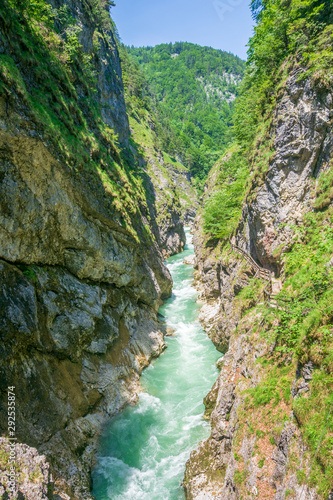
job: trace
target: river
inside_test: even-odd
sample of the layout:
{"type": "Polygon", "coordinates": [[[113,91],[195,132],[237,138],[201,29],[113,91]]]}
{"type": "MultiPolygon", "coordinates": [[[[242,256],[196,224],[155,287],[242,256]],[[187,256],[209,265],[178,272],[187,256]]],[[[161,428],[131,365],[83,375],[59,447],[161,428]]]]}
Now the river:
{"type": "Polygon", "coordinates": [[[160,312],[166,319],[167,326],[175,330],[174,336],[166,337],[167,350],[144,371],[141,380],[144,391],[139,397],[139,404],[128,407],[120,414],[112,419],[105,429],[101,437],[97,464],[93,473],[93,494],[97,500],[180,500],[186,498],[181,486],[186,464],[191,452],[201,440],[208,437],[210,428],[208,423],[203,420],[204,407],[203,398],[208,393],[218,374],[215,364],[220,355],[197,321],[200,307],[197,302],[197,291],[192,287],[194,267],[183,264],[183,258],[194,254],[191,236],[187,230],[187,242],[184,252],[168,259],[167,264],[174,281],[173,296],[160,308],[160,312]]]}

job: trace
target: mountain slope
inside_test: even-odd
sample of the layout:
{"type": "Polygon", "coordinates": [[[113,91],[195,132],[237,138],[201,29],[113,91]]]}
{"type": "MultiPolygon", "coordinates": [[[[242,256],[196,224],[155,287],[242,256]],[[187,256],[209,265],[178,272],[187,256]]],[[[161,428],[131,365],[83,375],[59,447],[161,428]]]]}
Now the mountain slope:
{"type": "Polygon", "coordinates": [[[160,131],[164,149],[172,155],[177,155],[184,165],[190,168],[191,172],[197,177],[203,179],[206,175],[209,169],[222,153],[232,137],[231,130],[234,100],[237,94],[238,87],[244,72],[245,64],[241,59],[229,53],[188,43],[161,44],[155,47],[128,48],[129,53],[137,60],[148,82],[150,89],[158,104],[158,109],[163,125],[164,130],[160,131]]]}
{"type": "Polygon", "coordinates": [[[125,96],[131,131],[131,138],[134,148],[138,149],[142,155],[143,166],[153,186],[152,194],[155,198],[156,213],[152,215],[152,220],[156,222],[156,229],[160,234],[160,246],[165,249],[166,254],[177,253],[184,246],[185,236],[182,232],[182,240],[177,242],[179,232],[173,230],[174,224],[187,223],[193,221],[198,204],[197,195],[189,169],[163,151],[163,144],[161,140],[162,131],[148,84],[139,66],[127,52],[126,47],[120,46],[120,52],[125,91],[125,96]]]}

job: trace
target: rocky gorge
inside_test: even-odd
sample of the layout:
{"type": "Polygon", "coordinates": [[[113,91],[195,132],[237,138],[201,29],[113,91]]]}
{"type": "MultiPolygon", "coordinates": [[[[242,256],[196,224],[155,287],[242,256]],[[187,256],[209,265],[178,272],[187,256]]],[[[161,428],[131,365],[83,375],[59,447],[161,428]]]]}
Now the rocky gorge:
{"type": "MultiPolygon", "coordinates": [[[[229,243],[210,242],[204,233],[202,214],[196,218],[194,242],[196,253],[197,285],[203,305],[200,316],[204,328],[216,346],[224,355],[219,364],[221,371],[216,383],[205,399],[206,413],[211,425],[211,437],[199,444],[187,464],[184,483],[187,499],[226,499],[255,498],[281,500],[285,498],[310,499],[329,498],[319,494],[309,483],[299,482],[301,470],[306,478],[313,467],[303,435],[304,420],[300,418],[294,403],[300,396],[316,390],[311,384],[315,370],[320,370],[319,362],[309,359],[299,363],[288,353],[277,359],[274,355],[277,344],[270,331],[280,322],[274,310],[283,308],[283,303],[272,301],[265,305],[262,293],[264,285],[246,294],[254,279],[255,271],[248,261],[232,250],[229,243]],[[284,378],[285,387],[275,379],[279,392],[284,390],[286,395],[273,402],[271,393],[265,402],[252,405],[248,403],[249,395],[261,390],[268,392],[269,367],[273,370],[277,363],[284,378]],[[267,321],[265,307],[273,310],[273,320],[267,321]]],[[[310,80],[300,81],[299,76],[302,68],[296,66],[290,73],[279,95],[273,114],[269,132],[274,153],[270,157],[267,170],[259,178],[252,172],[251,186],[244,204],[240,221],[233,235],[235,243],[267,270],[271,270],[283,283],[287,280],[284,256],[295,243],[295,227],[302,225],[306,214],[314,210],[318,180],[330,167],[332,155],[332,94],[330,90],[319,88],[310,80]]],[[[217,189],[219,172],[223,166],[223,161],[209,175],[204,196],[205,204],[217,189]]],[[[329,474],[328,485],[333,486],[333,479],[329,474]]]]}
{"type": "MultiPolygon", "coordinates": [[[[182,42],[151,47],[127,49],[120,43],[107,0],[3,0],[0,9],[0,310],[0,496],[4,499],[94,500],[92,470],[97,478],[99,495],[115,496],[109,464],[120,463],[119,498],[133,498],[133,491],[151,500],[160,499],[160,484],[165,498],[260,500],[330,500],[333,496],[333,260],[333,179],[332,8],[330,0],[281,0],[250,3],[256,26],[249,44],[249,58],[244,77],[244,61],[229,53],[182,42]],[[101,456],[98,441],[115,415],[115,429],[125,430],[120,419],[123,414],[134,452],[128,463],[119,455],[111,424],[109,437],[114,454],[101,456]],[[168,357],[164,355],[144,373],[152,394],[139,382],[143,370],[166,350],[165,334],[169,335],[174,373],[170,377],[168,357]],[[202,420],[201,387],[205,392],[216,376],[216,367],[221,373],[203,402],[211,434],[190,453],[209,428],[202,420]],[[221,356],[215,365],[217,353],[197,321],[198,306],[192,284],[194,263],[202,326],[221,356]],[[184,225],[192,225],[194,247],[186,246],[184,225]],[[136,438],[129,415],[133,416],[141,439],[136,438]],[[10,465],[15,448],[15,468],[10,465]],[[179,255],[186,247],[185,260],[179,255]]],[[[125,432],[121,445],[125,453],[129,450],[125,432]]]]}
{"type": "MultiPolygon", "coordinates": [[[[0,101],[0,169],[1,211],[0,215],[1,319],[1,433],[7,435],[8,386],[15,387],[16,407],[16,439],[25,444],[17,446],[18,468],[18,494],[25,498],[92,499],[90,472],[96,451],[96,442],[104,421],[137,399],[139,374],[165,347],[157,313],[161,301],[171,295],[172,281],[162,256],[179,252],[184,244],[181,203],[175,204],[171,217],[163,218],[163,208],[169,206],[158,183],[158,167],[154,178],[147,173],[147,160],[130,141],[130,131],[125,102],[119,55],[108,10],[84,1],[40,3],[32,12],[28,6],[17,9],[7,0],[0,7],[1,96],[0,101]],[[27,472],[21,458],[29,455],[32,466],[27,472]],[[75,35],[77,54],[70,44],[70,33],[75,35]],[[52,13],[56,29],[47,22],[52,13]],[[46,456],[52,475],[46,465],[41,468],[46,456]],[[155,224],[158,213],[164,222],[155,224]],[[19,37],[17,44],[13,32],[19,37]]],[[[3,499],[10,495],[6,445],[2,445],[0,494],[3,499]]],[[[170,179],[172,198],[178,196],[175,184],[170,179]]],[[[191,189],[186,174],[181,182],[191,189]]]]}

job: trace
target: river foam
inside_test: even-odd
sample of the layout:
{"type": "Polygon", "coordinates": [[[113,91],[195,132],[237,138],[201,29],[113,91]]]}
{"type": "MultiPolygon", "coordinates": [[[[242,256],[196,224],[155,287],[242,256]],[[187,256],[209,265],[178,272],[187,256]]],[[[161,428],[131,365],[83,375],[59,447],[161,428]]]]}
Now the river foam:
{"type": "Polygon", "coordinates": [[[192,287],[193,279],[193,267],[183,264],[183,258],[194,253],[190,235],[187,231],[187,244],[184,253],[170,258],[167,265],[173,277],[174,283],[173,295],[161,308],[160,312],[166,319],[167,325],[175,330],[175,335],[166,339],[168,348],[144,373],[141,380],[144,392],[140,394],[138,405],[127,408],[107,425],[100,441],[100,446],[96,467],[93,473],[93,493],[97,500],[181,500],[185,498],[181,484],[187,459],[200,440],[209,436],[209,425],[203,419],[204,407],[202,401],[217,377],[216,361],[220,356],[198,322],[197,291],[192,287]]]}

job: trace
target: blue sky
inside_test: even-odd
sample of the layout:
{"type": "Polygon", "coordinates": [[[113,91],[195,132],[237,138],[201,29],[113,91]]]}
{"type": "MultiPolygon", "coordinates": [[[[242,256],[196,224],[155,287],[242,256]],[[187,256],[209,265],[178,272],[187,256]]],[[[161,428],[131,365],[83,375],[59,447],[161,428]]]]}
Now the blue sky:
{"type": "Polygon", "coordinates": [[[122,41],[127,45],[141,46],[180,41],[186,41],[229,51],[245,59],[247,50],[246,45],[251,34],[253,24],[249,8],[249,0],[115,0],[116,6],[111,9],[111,14],[117,26],[122,41]]]}

